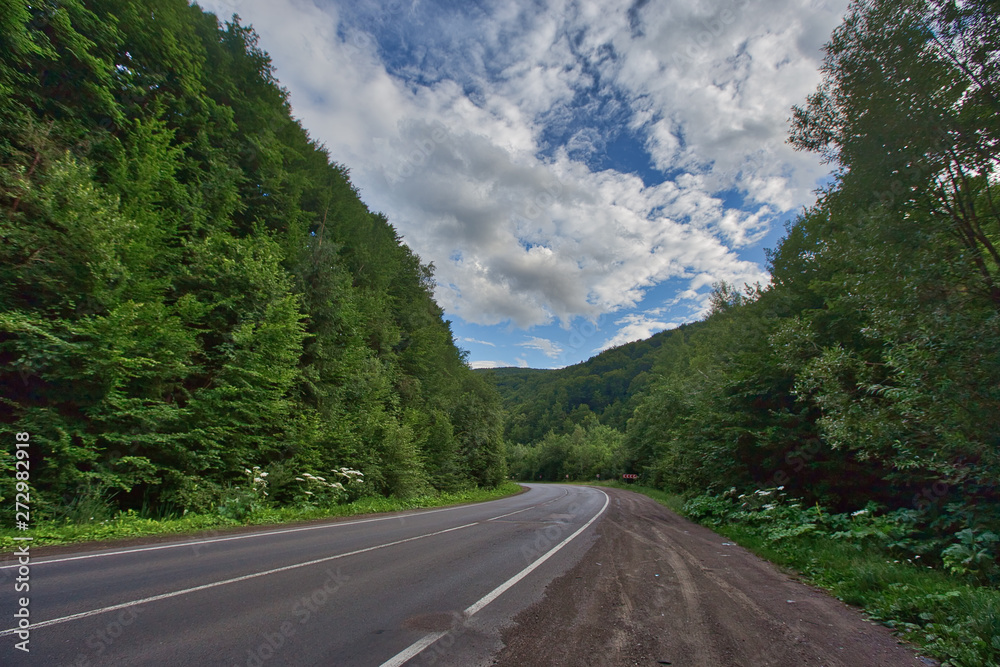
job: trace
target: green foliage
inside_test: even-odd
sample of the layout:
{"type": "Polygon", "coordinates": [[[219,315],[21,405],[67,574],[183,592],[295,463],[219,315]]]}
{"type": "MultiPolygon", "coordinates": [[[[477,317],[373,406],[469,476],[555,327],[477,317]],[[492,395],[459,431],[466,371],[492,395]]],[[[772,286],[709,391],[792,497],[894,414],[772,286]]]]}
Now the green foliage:
{"type": "Polygon", "coordinates": [[[575,481],[614,480],[624,472],[624,446],[622,434],[610,427],[599,424],[595,420],[586,426],[577,425],[571,433],[559,435],[552,431],[539,442],[532,445],[509,445],[507,452],[508,465],[515,478],[524,480],[575,481]]]}
{"type": "MultiPolygon", "coordinates": [[[[292,470],[319,474],[345,465],[366,474],[365,493],[408,496],[500,483],[505,477],[500,400],[467,366],[433,297],[433,273],[403,243],[385,218],[368,210],[340,165],[300,127],[253,30],[235,20],[221,26],[215,17],[182,0],[78,0],[36,5],[16,0],[0,10],[0,236],[0,421],[7,429],[30,432],[33,494],[40,517],[109,520],[121,511],[140,510],[154,516],[218,510],[237,521],[296,499],[292,470]],[[265,500],[243,476],[246,469],[274,472],[274,497],[265,500]]],[[[348,486],[334,499],[356,499],[362,490],[348,486]]]]}
{"type": "MultiPolygon", "coordinates": [[[[75,523],[64,521],[34,523],[31,533],[35,545],[52,545],[153,535],[187,533],[238,526],[240,522],[215,512],[203,513],[186,513],[181,516],[150,517],[147,512],[130,509],[118,512],[109,519],[75,523]]],[[[488,501],[519,493],[523,489],[510,481],[491,489],[476,488],[456,493],[442,493],[406,499],[380,496],[365,496],[349,503],[343,503],[327,507],[297,506],[263,507],[248,515],[243,523],[247,525],[258,525],[349,516],[488,501]]],[[[0,528],[0,550],[13,550],[18,543],[15,539],[25,533],[7,528],[0,528]]]]}
{"type": "MultiPolygon", "coordinates": [[[[962,536],[1000,533],[997,479],[1000,471],[1000,294],[995,287],[1000,264],[1000,193],[995,156],[1000,140],[996,112],[1000,77],[996,3],[855,2],[828,45],[821,88],[794,114],[791,143],[801,149],[818,151],[837,164],[834,181],[794,223],[770,259],[772,282],[765,290],[717,286],[710,316],[680,344],[662,346],[653,367],[653,379],[635,401],[626,436],[629,463],[651,485],[690,496],[782,486],[792,495],[841,513],[874,503],[906,522],[907,532],[896,541],[939,566],[945,547],[955,569],[972,567],[971,554],[982,554],[977,570],[991,570],[998,562],[993,548],[976,549],[962,536]]],[[[882,528],[867,526],[871,540],[882,528]]]]}
{"type": "Polygon", "coordinates": [[[968,528],[958,532],[955,536],[959,541],[945,549],[942,554],[945,567],[956,574],[972,574],[985,579],[996,578],[998,567],[998,538],[995,533],[988,531],[978,533],[968,528]]]}
{"type": "MultiPolygon", "coordinates": [[[[817,505],[810,507],[784,494],[781,489],[772,488],[739,495],[734,490],[720,496],[701,495],[687,500],[682,510],[687,516],[714,529],[778,563],[793,567],[850,604],[861,606],[870,615],[922,647],[929,654],[957,666],[1000,665],[1000,591],[973,585],[977,580],[973,571],[951,566],[952,576],[930,566],[920,555],[907,554],[898,547],[915,529],[904,513],[879,513],[873,505],[853,513],[831,514],[817,505]]],[[[995,534],[963,532],[960,543],[945,550],[945,562],[966,563],[976,559],[975,554],[996,545],[995,534]]]]}
{"type": "Polygon", "coordinates": [[[526,478],[586,478],[570,464],[585,459],[590,433],[598,422],[625,429],[624,446],[610,469],[639,473],[641,483],[687,499],[685,513],[751,543],[769,557],[794,565],[957,665],[998,665],[1000,604],[996,589],[1000,564],[1000,286],[1000,5],[989,0],[856,0],[826,47],[821,87],[793,112],[790,144],[819,154],[835,166],[833,178],[813,206],[796,219],[769,258],[772,281],[766,288],[717,284],[706,320],[658,338],[655,350],[626,346],[615,351],[615,366],[598,367],[596,360],[556,372],[494,371],[512,414],[507,430],[512,471],[526,478]],[[610,385],[622,391],[625,420],[605,401],[610,385]],[[642,371],[631,376],[632,361],[642,357],[642,371]]]}
{"type": "Polygon", "coordinates": [[[622,431],[634,408],[633,396],[648,385],[656,351],[698,325],[688,325],[676,330],[658,333],[649,338],[607,350],[582,363],[556,370],[506,368],[478,371],[498,387],[509,416],[505,428],[505,437],[510,441],[527,444],[539,441],[550,431],[560,434],[570,433],[577,425],[585,425],[595,418],[601,423],[622,431]]]}
{"type": "Polygon", "coordinates": [[[216,511],[221,517],[231,519],[239,523],[244,523],[252,515],[258,512],[266,506],[268,494],[267,489],[268,484],[266,478],[268,473],[261,470],[259,466],[255,466],[251,469],[244,469],[244,479],[241,485],[230,487],[224,495],[216,511]]]}

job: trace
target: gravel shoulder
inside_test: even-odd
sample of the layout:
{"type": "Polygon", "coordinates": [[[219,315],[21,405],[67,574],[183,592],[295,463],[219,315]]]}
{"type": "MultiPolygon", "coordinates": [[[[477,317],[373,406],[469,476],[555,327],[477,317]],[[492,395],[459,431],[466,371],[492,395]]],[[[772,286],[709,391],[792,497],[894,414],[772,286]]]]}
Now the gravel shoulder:
{"type": "Polygon", "coordinates": [[[646,496],[624,490],[605,488],[611,500],[606,513],[596,527],[600,537],[576,565],[549,585],[543,599],[519,613],[503,633],[504,646],[492,663],[500,667],[532,665],[622,665],[731,666],[924,667],[938,663],[918,657],[915,651],[892,635],[888,629],[865,619],[861,613],[818,589],[803,584],[762,559],[713,532],[684,519],[646,496]]]}

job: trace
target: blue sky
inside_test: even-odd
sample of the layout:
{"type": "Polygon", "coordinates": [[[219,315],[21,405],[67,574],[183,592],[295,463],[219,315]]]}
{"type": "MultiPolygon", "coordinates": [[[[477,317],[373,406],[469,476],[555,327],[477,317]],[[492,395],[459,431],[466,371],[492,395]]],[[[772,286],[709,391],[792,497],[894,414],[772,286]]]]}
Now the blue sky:
{"type": "Polygon", "coordinates": [[[558,367],[582,361],[598,352],[703,317],[713,283],[767,283],[763,251],[781,239],[783,224],[814,200],[814,190],[830,171],[815,156],[792,151],[785,141],[791,109],[817,87],[823,45],[846,11],[847,0],[639,0],[631,4],[609,0],[460,1],[208,0],[199,4],[225,18],[236,12],[257,30],[302,123],[345,166],[369,207],[386,214],[408,244],[436,269],[436,295],[473,367],[513,366],[558,367]]]}

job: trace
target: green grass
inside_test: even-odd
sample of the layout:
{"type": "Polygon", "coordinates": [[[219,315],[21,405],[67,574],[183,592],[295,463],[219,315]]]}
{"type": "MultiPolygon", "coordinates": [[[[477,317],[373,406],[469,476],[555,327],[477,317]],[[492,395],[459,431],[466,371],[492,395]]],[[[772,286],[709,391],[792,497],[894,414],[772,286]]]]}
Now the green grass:
{"type": "Polygon", "coordinates": [[[55,545],[130,538],[155,535],[192,533],[200,531],[249,525],[270,525],[327,518],[446,506],[487,501],[519,493],[522,487],[513,482],[506,482],[493,489],[476,489],[454,493],[443,493],[406,499],[375,497],[364,497],[351,503],[325,508],[304,509],[291,507],[259,509],[242,522],[212,514],[188,514],[179,518],[155,519],[142,516],[134,511],[120,512],[112,518],[104,521],[81,523],[64,523],[48,522],[35,525],[28,531],[18,531],[8,528],[0,529],[0,549],[8,551],[16,547],[15,537],[32,537],[32,546],[55,545]]]}
{"type": "MultiPolygon", "coordinates": [[[[869,617],[891,628],[901,636],[919,647],[924,654],[941,660],[944,667],[1000,667],[1000,591],[965,578],[894,555],[880,546],[813,532],[774,540],[774,525],[704,520],[705,525],[775,564],[800,574],[808,582],[825,589],[846,603],[860,607],[869,617]]],[[[612,484],[616,487],[640,492],[683,515],[681,498],[660,491],[631,485],[612,484]]]]}
{"type": "Polygon", "coordinates": [[[867,547],[821,535],[801,536],[775,543],[760,535],[753,526],[724,525],[713,529],[773,562],[800,573],[810,582],[824,588],[843,601],[861,608],[871,617],[898,632],[901,636],[919,646],[928,654],[956,667],[997,667],[1000,663],[1000,591],[973,583],[939,570],[901,560],[876,547],[867,547]]]}

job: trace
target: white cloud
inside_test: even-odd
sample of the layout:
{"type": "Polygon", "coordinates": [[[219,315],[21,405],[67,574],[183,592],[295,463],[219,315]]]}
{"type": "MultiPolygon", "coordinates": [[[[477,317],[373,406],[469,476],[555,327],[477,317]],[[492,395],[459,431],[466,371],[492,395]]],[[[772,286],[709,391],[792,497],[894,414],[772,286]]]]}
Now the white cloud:
{"type": "MultiPolygon", "coordinates": [[[[239,0],[238,12],[261,33],[261,46],[271,53],[281,83],[290,90],[294,112],[337,161],[347,166],[366,203],[385,214],[423,260],[436,264],[439,302],[451,314],[484,326],[509,322],[523,328],[559,321],[565,327],[578,316],[593,321],[602,314],[636,307],[652,287],[672,278],[688,281],[676,303],[703,313],[710,285],[723,280],[738,284],[768,281],[761,266],[740,259],[737,250],[760,241],[778,215],[810,202],[815,181],[826,172],[814,156],[793,152],[784,142],[790,109],[817,85],[820,47],[841,17],[848,0],[801,0],[644,3],[634,11],[613,0],[554,0],[547,4],[507,2],[446,13],[426,4],[395,3],[390,17],[373,27],[347,18],[358,6],[307,0],[239,0]],[[605,149],[606,136],[580,119],[587,114],[614,114],[646,143],[650,161],[672,177],[648,186],[634,174],[592,168],[586,160],[605,149]],[[418,12],[437,12],[428,22],[420,60],[391,67],[368,30],[417,25],[418,12]],[[742,191],[749,205],[726,205],[725,191],[742,191]]],[[[203,4],[227,17],[235,0],[210,0],[203,4]]],[[[627,323],[610,342],[640,330],[651,321],[627,323]]]]}
{"type": "Polygon", "coordinates": [[[510,367],[513,365],[505,361],[486,360],[482,360],[478,361],[473,361],[468,364],[473,369],[489,369],[510,367]]]}
{"type": "Polygon", "coordinates": [[[633,341],[645,339],[658,332],[678,327],[682,323],[674,322],[667,322],[656,319],[651,315],[652,311],[650,313],[638,314],[631,314],[616,321],[615,325],[622,325],[614,336],[605,341],[600,347],[593,352],[601,352],[633,341]]]}
{"type": "Polygon", "coordinates": [[[563,348],[558,344],[548,339],[537,337],[531,337],[525,341],[517,344],[519,346],[537,350],[541,352],[550,358],[558,358],[563,352],[563,348]]]}
{"type": "Polygon", "coordinates": [[[492,342],[466,337],[460,338],[464,342],[474,343],[494,347],[496,347],[496,344],[492,342]]]}
{"type": "Polygon", "coordinates": [[[643,35],[616,33],[612,41],[623,57],[607,64],[608,74],[629,91],[636,124],[652,127],[647,145],[655,161],[664,168],[682,168],[705,175],[707,190],[735,187],[745,192],[751,199],[783,211],[810,202],[816,181],[828,171],[812,156],[794,152],[785,142],[790,107],[803,101],[819,82],[818,68],[822,54],[819,50],[843,15],[848,0],[775,0],[765,3],[746,0],[724,0],[720,2],[662,2],[645,4],[640,12],[643,35]]]}

